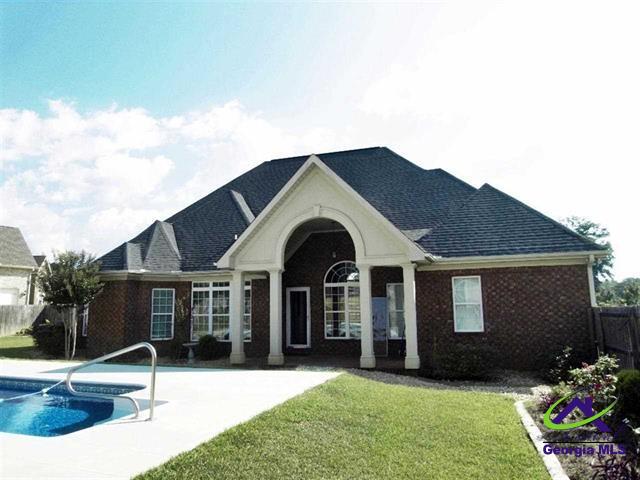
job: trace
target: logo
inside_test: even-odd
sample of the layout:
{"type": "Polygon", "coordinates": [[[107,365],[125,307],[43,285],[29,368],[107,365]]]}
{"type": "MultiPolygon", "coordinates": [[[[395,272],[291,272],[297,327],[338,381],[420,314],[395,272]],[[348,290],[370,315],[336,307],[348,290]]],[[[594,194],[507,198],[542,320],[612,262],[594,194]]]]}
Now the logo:
{"type": "Polygon", "coordinates": [[[543,422],[546,427],[552,430],[566,430],[575,429],[591,423],[595,426],[603,433],[611,433],[611,429],[604,422],[601,418],[613,409],[617,401],[617,399],[599,412],[595,412],[593,408],[593,397],[587,396],[583,400],[572,392],[551,405],[544,415],[543,422]],[[561,422],[576,409],[580,410],[586,418],[570,423],[563,423],[561,422]],[[575,396],[553,420],[551,416],[556,407],[574,395],[575,396]]]}

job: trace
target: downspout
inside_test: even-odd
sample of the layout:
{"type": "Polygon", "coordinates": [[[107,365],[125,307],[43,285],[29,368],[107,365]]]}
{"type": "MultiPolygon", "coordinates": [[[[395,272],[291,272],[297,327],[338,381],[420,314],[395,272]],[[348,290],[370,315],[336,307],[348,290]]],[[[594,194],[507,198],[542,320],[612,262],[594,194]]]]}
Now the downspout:
{"type": "Polygon", "coordinates": [[[590,255],[588,261],[587,268],[588,280],[590,299],[591,307],[597,307],[597,302],[596,297],[594,280],[593,271],[594,255],[590,255]]]}

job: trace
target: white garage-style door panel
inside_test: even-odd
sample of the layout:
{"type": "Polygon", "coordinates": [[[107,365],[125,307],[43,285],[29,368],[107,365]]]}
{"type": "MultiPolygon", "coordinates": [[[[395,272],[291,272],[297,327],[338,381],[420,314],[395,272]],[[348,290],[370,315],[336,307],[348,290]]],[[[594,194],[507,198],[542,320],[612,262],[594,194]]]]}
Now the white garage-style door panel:
{"type": "Polygon", "coordinates": [[[19,290],[16,288],[0,288],[0,305],[18,305],[18,300],[19,290]]]}
{"type": "Polygon", "coordinates": [[[279,264],[278,256],[279,252],[278,243],[283,232],[289,229],[291,222],[303,215],[318,209],[321,217],[323,210],[331,210],[339,212],[350,219],[364,243],[364,254],[368,257],[401,257],[407,255],[406,246],[395,237],[383,223],[370,212],[356,199],[317,166],[313,166],[288,193],[282,201],[256,230],[235,255],[237,266],[279,264]]]}

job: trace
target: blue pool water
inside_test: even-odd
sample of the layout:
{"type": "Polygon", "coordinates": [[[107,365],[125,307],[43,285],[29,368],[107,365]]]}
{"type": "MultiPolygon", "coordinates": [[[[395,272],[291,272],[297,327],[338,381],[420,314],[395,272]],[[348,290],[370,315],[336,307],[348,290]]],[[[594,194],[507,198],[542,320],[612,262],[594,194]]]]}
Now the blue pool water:
{"type": "MultiPolygon", "coordinates": [[[[58,382],[22,378],[0,377],[0,432],[49,437],[64,435],[113,419],[132,414],[131,405],[124,401],[73,396],[68,393],[64,384],[58,385],[43,394],[42,390],[54,386],[58,382]]],[[[86,392],[119,395],[142,389],[144,385],[101,384],[73,382],[77,392],[86,392]]]]}

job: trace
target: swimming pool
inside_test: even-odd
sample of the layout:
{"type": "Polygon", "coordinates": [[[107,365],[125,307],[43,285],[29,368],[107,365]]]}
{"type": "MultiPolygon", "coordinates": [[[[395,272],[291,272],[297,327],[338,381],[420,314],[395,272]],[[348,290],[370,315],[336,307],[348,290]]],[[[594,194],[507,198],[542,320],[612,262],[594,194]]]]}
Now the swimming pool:
{"type": "MultiPolygon", "coordinates": [[[[68,393],[65,385],[55,381],[9,377],[0,377],[0,432],[46,437],[65,435],[104,422],[132,414],[131,405],[123,400],[113,399],[102,399],[74,396],[68,393]]],[[[125,384],[106,384],[74,382],[73,386],[79,392],[113,395],[120,395],[142,389],[145,385],[125,384]]]]}

